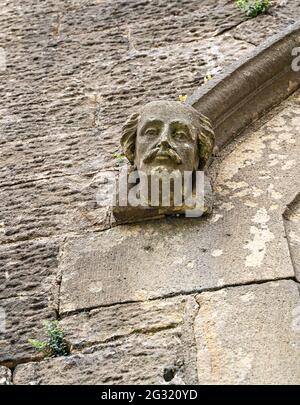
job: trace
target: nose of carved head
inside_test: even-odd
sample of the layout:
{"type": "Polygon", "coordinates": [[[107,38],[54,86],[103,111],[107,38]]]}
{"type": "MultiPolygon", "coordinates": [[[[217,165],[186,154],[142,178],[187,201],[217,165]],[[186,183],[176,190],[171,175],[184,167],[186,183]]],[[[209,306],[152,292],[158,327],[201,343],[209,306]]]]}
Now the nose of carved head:
{"type": "Polygon", "coordinates": [[[167,138],[165,138],[161,140],[160,141],[158,145],[158,147],[160,147],[164,149],[167,149],[171,147],[169,142],[167,138]]]}
{"type": "Polygon", "coordinates": [[[167,149],[171,147],[168,137],[168,129],[165,129],[161,135],[159,142],[157,146],[163,148],[163,149],[167,149]]]}

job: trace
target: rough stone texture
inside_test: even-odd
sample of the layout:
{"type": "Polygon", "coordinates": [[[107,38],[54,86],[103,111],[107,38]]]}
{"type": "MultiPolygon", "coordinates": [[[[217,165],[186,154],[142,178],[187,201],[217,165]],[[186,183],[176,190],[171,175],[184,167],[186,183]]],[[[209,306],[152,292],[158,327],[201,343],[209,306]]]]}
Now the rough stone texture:
{"type": "Polygon", "coordinates": [[[66,358],[51,359],[40,362],[17,366],[14,375],[14,384],[118,384],[165,384],[169,382],[175,384],[191,383],[196,376],[195,364],[191,361],[190,356],[193,351],[193,342],[189,340],[188,334],[193,321],[194,313],[197,307],[196,302],[191,298],[178,298],[162,301],[111,307],[76,315],[61,321],[68,339],[74,345],[75,350],[82,349],[81,353],[75,354],[66,358]],[[172,378],[165,377],[171,373],[172,378]]]}
{"type": "Polygon", "coordinates": [[[39,354],[34,350],[28,341],[30,339],[40,339],[44,336],[42,322],[47,319],[55,319],[56,315],[55,311],[49,306],[49,299],[45,296],[38,293],[33,297],[19,296],[2,300],[0,302],[1,313],[5,313],[5,329],[4,333],[0,333],[0,363],[13,368],[17,363],[32,360],[39,358],[39,354]]]}
{"type": "Polygon", "coordinates": [[[298,93],[282,105],[280,110],[260,128],[250,130],[237,142],[224,151],[219,165],[217,159],[210,171],[217,172],[215,184],[216,202],[213,216],[205,219],[171,219],[139,225],[121,226],[96,235],[71,240],[65,245],[61,263],[62,278],[60,304],[60,312],[66,312],[103,305],[131,301],[135,301],[229,285],[295,276],[289,250],[282,215],[287,204],[292,201],[300,186],[297,163],[300,150],[299,135],[300,110],[298,93]]]}
{"type": "Polygon", "coordinates": [[[85,311],[62,319],[61,324],[66,334],[66,338],[75,350],[82,347],[104,342],[136,333],[154,333],[158,331],[172,328],[182,324],[184,319],[184,311],[186,304],[186,298],[181,297],[164,300],[149,301],[124,305],[115,305],[110,307],[97,309],[89,311],[85,311]]]}
{"type": "Polygon", "coordinates": [[[238,26],[232,30],[232,34],[235,39],[239,39],[245,41],[254,45],[258,45],[265,39],[279,32],[283,29],[288,25],[293,23],[297,20],[295,18],[291,18],[287,19],[275,16],[269,15],[261,15],[256,18],[248,20],[238,26]]]}
{"type": "Polygon", "coordinates": [[[53,1],[43,7],[27,2],[22,10],[17,3],[5,4],[1,15],[3,43],[7,56],[7,70],[0,74],[4,79],[0,85],[3,106],[1,110],[1,134],[0,139],[2,152],[0,190],[2,234],[1,242],[8,242],[43,236],[88,230],[100,230],[106,228],[105,213],[94,207],[95,195],[89,188],[98,170],[116,165],[112,155],[119,148],[120,126],[137,105],[156,98],[178,99],[179,94],[190,92],[203,82],[203,78],[208,70],[213,73],[234,60],[254,46],[232,38],[226,34],[211,38],[217,28],[239,23],[245,18],[230,4],[220,0],[220,7],[215,7],[215,2],[205,0],[200,9],[197,1],[185,1],[180,4],[143,1],[123,2],[57,2],[53,1]],[[169,75],[171,65],[177,75],[169,75]],[[188,35],[183,35],[187,25],[190,31],[188,35]]]}
{"type": "MultiPolygon", "coordinates": [[[[0,174],[0,251],[1,305],[6,315],[6,332],[0,334],[0,363],[13,367],[18,363],[37,359],[28,342],[28,338],[40,338],[42,320],[55,317],[52,295],[57,293],[59,279],[56,274],[59,248],[63,246],[67,237],[102,230],[108,226],[106,212],[95,205],[98,171],[117,166],[113,154],[119,146],[120,126],[136,107],[156,98],[178,100],[178,94],[191,94],[203,81],[207,73],[216,74],[274,32],[289,24],[300,13],[298,0],[289,0],[284,7],[271,9],[268,15],[250,21],[227,0],[186,0],[178,1],[152,0],[115,1],[79,0],[15,1],[2,1],[0,11],[0,42],[7,55],[7,70],[0,72],[0,143],[1,151],[0,174]]],[[[90,349],[94,352],[17,367],[15,382],[46,382],[126,382],[163,382],[163,368],[181,364],[181,347],[191,349],[184,353],[184,367],[178,366],[178,382],[182,381],[182,369],[190,365],[184,381],[195,382],[192,320],[176,325],[182,312],[166,313],[169,305],[159,300],[149,311],[153,316],[153,321],[140,312],[146,303],[116,306],[115,317],[125,323],[120,331],[125,335],[118,339],[113,321],[111,331],[99,332],[95,323],[102,317],[108,328],[111,308],[92,311],[90,324],[83,313],[74,315],[86,326],[86,330],[75,328],[72,316],[64,319],[69,337],[79,352],[82,338],[84,352],[90,349]],[[182,328],[188,338],[179,338],[176,331],[182,328]],[[155,334],[144,333],[144,328],[155,328],[155,334]],[[80,338],[75,339],[71,328],[77,331],[80,338]],[[165,314],[165,319],[160,318],[158,310],[165,314]],[[141,354],[149,353],[149,357],[136,357],[141,354]],[[136,313],[136,323],[129,318],[136,313]],[[96,375],[91,372],[96,364],[96,375]],[[145,373],[140,376],[145,363],[145,373]],[[141,323],[142,333],[137,332],[141,323]],[[90,344],[98,346],[89,349],[90,344]]],[[[291,262],[286,257],[286,246],[279,235],[282,252],[273,249],[274,261],[280,256],[277,269],[267,266],[275,241],[267,243],[267,251],[261,268],[240,271],[238,279],[242,282],[273,277],[289,277],[293,274],[291,262]]],[[[228,210],[233,203],[228,200],[207,223],[201,223],[201,232],[211,227],[218,230],[217,242],[227,247],[236,242],[237,215],[240,209],[228,210]]],[[[197,259],[201,266],[206,256],[217,274],[202,270],[214,285],[223,285],[219,278],[220,248],[214,248],[206,238],[199,248],[201,255],[197,259]]],[[[236,260],[231,267],[228,262],[225,283],[234,281],[239,264],[236,260]]],[[[287,112],[288,132],[293,126],[294,119],[287,112]]],[[[277,215],[276,236],[283,232],[277,215]]],[[[145,255],[151,254],[151,246],[146,244],[145,255]]],[[[273,217],[269,222],[271,231],[275,232],[273,217]]],[[[192,227],[192,221],[185,224],[187,233],[192,227]]],[[[289,202],[290,192],[279,207],[289,202]]],[[[198,279],[192,287],[202,288],[198,279]]],[[[290,101],[290,110],[295,111],[294,101],[290,101]]],[[[249,206],[248,220],[254,208],[249,206]]],[[[187,267],[194,265],[184,258],[187,267]]],[[[64,292],[62,306],[66,305],[64,292]]],[[[195,240],[192,247],[196,255],[195,240]]],[[[190,277],[186,270],[187,283],[190,277]]],[[[145,299],[141,293],[137,298],[145,299]]]]}
{"type": "Polygon", "coordinates": [[[56,177],[58,178],[44,179],[36,181],[24,182],[11,186],[8,185],[1,188],[0,192],[1,226],[0,243],[14,242],[37,238],[42,238],[76,232],[82,232],[94,230],[101,230],[107,228],[107,209],[103,207],[99,207],[96,202],[97,184],[97,177],[84,183],[75,177],[56,177]]]}
{"type": "Polygon", "coordinates": [[[55,278],[58,261],[57,258],[59,247],[59,240],[40,239],[26,242],[20,242],[7,245],[0,245],[0,289],[1,299],[13,298],[18,296],[23,298],[36,295],[37,291],[41,294],[48,295],[50,291],[55,278]]]}
{"type": "Polygon", "coordinates": [[[219,75],[211,80],[204,86],[199,87],[188,99],[188,103],[211,120],[216,136],[216,146],[221,149],[243,132],[245,128],[265,115],[269,111],[293,94],[300,86],[300,77],[297,70],[297,59],[295,55],[299,45],[300,31],[300,21],[291,25],[277,35],[270,38],[237,62],[232,64],[219,75]]]}
{"type": "Polygon", "coordinates": [[[180,369],[182,365],[182,360],[177,356],[180,346],[180,340],[175,329],[175,332],[161,332],[155,335],[137,336],[130,337],[112,342],[93,349],[90,354],[79,354],[64,358],[58,358],[54,360],[48,360],[40,362],[17,366],[14,375],[14,384],[82,384],[150,384],[165,384],[163,376],[165,368],[174,368],[178,370],[178,374],[177,379],[183,384],[180,369]]]}
{"type": "Polygon", "coordinates": [[[300,376],[299,356],[300,352],[300,337],[299,317],[300,299],[299,288],[294,281],[281,281],[231,288],[226,288],[216,292],[206,292],[197,296],[199,308],[194,304],[187,306],[182,298],[153,302],[123,305],[80,314],[64,319],[63,325],[70,340],[80,352],[65,358],[50,359],[35,363],[29,363],[17,366],[14,375],[14,384],[132,384],[166,384],[166,370],[174,374],[170,384],[193,383],[194,366],[187,355],[192,352],[197,361],[198,384],[299,384],[300,376]],[[195,331],[195,342],[186,339],[186,332],[190,334],[195,331]],[[107,328],[115,334],[107,333],[107,328]]]}
{"type": "Polygon", "coordinates": [[[263,40],[279,32],[286,27],[286,26],[295,22],[299,19],[300,9],[300,3],[296,0],[290,0],[286,1],[276,0],[272,2],[272,6],[269,10],[267,14],[257,16],[257,17],[243,22],[236,27],[232,29],[231,33],[233,37],[250,43],[256,45],[260,44],[263,40]]]}
{"type": "Polygon", "coordinates": [[[294,267],[297,280],[300,281],[300,194],[297,194],[294,200],[288,206],[284,213],[286,232],[288,240],[290,251],[291,256],[294,267]]]}
{"type": "Polygon", "coordinates": [[[69,126],[92,127],[96,125],[104,129],[116,123],[133,105],[160,96],[170,96],[177,99],[179,92],[186,91],[202,83],[206,60],[204,54],[208,47],[208,43],[226,48],[229,55],[227,63],[236,58],[235,53],[248,49],[249,45],[232,39],[228,45],[228,37],[221,37],[213,41],[212,37],[218,27],[226,28],[246,19],[231,4],[218,8],[213,1],[207,1],[199,7],[197,2],[184,1],[179,5],[173,2],[169,8],[159,2],[114,2],[106,1],[95,5],[89,5],[76,10],[68,10],[61,14],[38,14],[34,16],[23,15],[11,21],[4,37],[8,59],[8,73],[12,81],[6,85],[8,93],[5,97],[4,104],[16,121],[16,127],[27,125],[32,123],[44,126],[46,122],[55,127],[59,123],[69,126]],[[175,77],[168,74],[170,64],[177,73],[175,77]],[[28,101],[32,107],[28,110],[28,101]],[[206,19],[209,12],[211,19],[206,19]],[[17,102],[18,108],[13,108],[17,102]],[[188,34],[181,34],[187,30],[188,34]]]}
{"type": "Polygon", "coordinates": [[[195,331],[197,346],[198,379],[200,384],[300,384],[300,365],[299,361],[300,349],[300,326],[299,317],[300,303],[299,288],[294,281],[281,281],[226,289],[216,292],[209,292],[201,294],[198,299],[200,309],[195,321],[195,331]]]}
{"type": "Polygon", "coordinates": [[[0,364],[13,365],[19,361],[35,358],[36,354],[27,340],[33,338],[40,337],[41,333],[42,321],[49,318],[55,319],[56,314],[54,310],[53,291],[56,282],[57,258],[60,241],[47,239],[27,241],[4,245],[0,245],[0,292],[1,296],[0,303],[0,308],[5,317],[5,330],[0,332],[0,364]]]}
{"type": "Polygon", "coordinates": [[[0,385],[10,385],[11,383],[11,372],[8,368],[1,366],[0,367],[0,385]]]}

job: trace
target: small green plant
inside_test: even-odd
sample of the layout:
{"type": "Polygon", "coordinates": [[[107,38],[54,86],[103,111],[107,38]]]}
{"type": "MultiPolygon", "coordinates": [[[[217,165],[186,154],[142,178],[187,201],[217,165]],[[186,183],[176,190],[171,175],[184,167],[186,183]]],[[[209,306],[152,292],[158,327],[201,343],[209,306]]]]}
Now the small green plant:
{"type": "Polygon", "coordinates": [[[33,339],[30,339],[29,342],[32,346],[34,348],[40,352],[46,357],[54,357],[65,356],[69,355],[69,349],[64,337],[64,333],[60,326],[58,321],[44,321],[43,324],[45,332],[47,338],[45,341],[41,341],[33,339]]]}
{"type": "Polygon", "coordinates": [[[125,164],[126,160],[126,156],[122,153],[117,152],[113,154],[113,156],[116,160],[116,166],[123,166],[121,165],[125,164]]]}
{"type": "Polygon", "coordinates": [[[270,0],[236,0],[236,4],[238,8],[239,8],[246,13],[246,15],[253,18],[259,16],[257,15],[263,14],[267,12],[270,6],[270,0]]]}

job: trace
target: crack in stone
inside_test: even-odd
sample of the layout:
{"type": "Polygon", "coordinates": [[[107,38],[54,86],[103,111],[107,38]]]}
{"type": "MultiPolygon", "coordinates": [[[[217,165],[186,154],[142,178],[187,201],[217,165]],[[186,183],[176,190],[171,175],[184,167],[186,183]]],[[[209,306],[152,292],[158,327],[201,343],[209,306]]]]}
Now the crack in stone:
{"type": "MultiPolygon", "coordinates": [[[[216,37],[221,35],[227,32],[229,32],[233,29],[244,23],[244,22],[248,20],[246,19],[243,20],[231,26],[222,28],[216,31],[216,33],[212,36],[216,37]]],[[[247,42],[251,44],[256,46],[257,45],[253,44],[249,41],[242,40],[239,38],[234,38],[234,35],[233,38],[243,42],[247,42]]]]}
{"type": "Polygon", "coordinates": [[[119,339],[123,339],[130,336],[139,334],[140,335],[150,335],[164,331],[168,330],[175,329],[184,322],[173,322],[166,326],[158,327],[152,327],[147,329],[145,328],[138,328],[134,329],[130,332],[113,336],[106,339],[87,342],[71,345],[71,349],[70,351],[71,355],[73,354],[80,353],[84,349],[92,347],[96,347],[103,344],[109,343],[115,341],[119,339]]]}
{"type": "Polygon", "coordinates": [[[195,289],[191,291],[183,291],[167,294],[163,296],[152,298],[147,299],[149,300],[143,301],[129,300],[125,301],[99,305],[78,309],[64,312],[63,314],[59,313],[59,319],[63,319],[67,317],[82,313],[84,312],[102,308],[107,308],[116,306],[121,305],[132,304],[136,304],[140,302],[153,301],[158,301],[164,299],[176,297],[181,296],[191,296],[196,294],[198,295],[205,292],[213,292],[222,290],[228,288],[230,288],[246,286],[262,284],[276,281],[291,280],[297,282],[296,277],[280,277],[276,278],[270,279],[251,281],[243,283],[228,284],[218,287],[211,287],[200,289],[195,289]]]}

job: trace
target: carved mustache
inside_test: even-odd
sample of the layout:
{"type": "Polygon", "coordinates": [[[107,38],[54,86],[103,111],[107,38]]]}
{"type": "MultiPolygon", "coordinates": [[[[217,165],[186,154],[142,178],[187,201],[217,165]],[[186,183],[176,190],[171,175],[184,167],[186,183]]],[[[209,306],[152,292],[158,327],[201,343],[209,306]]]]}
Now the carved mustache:
{"type": "Polygon", "coordinates": [[[145,156],[144,160],[143,158],[144,163],[148,163],[155,159],[155,158],[157,155],[166,156],[170,158],[173,161],[178,164],[182,164],[182,160],[175,150],[170,148],[166,149],[162,149],[158,147],[157,147],[153,149],[145,156]]]}

